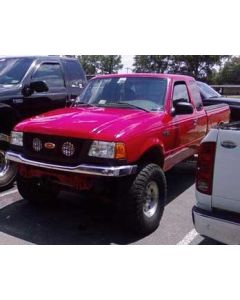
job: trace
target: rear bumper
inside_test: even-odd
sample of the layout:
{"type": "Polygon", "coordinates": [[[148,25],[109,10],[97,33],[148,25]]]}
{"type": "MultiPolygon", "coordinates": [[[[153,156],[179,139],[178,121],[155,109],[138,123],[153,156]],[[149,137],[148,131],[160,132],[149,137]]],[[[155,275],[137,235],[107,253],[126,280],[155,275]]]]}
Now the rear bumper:
{"type": "Polygon", "coordinates": [[[130,175],[136,173],[137,169],[137,165],[111,166],[100,166],[83,164],[76,166],[67,166],[51,164],[35,161],[24,158],[21,154],[10,151],[9,150],[6,154],[6,159],[19,163],[31,166],[47,169],[72,173],[83,174],[95,176],[114,177],[120,177],[130,175]]]}
{"type": "Polygon", "coordinates": [[[192,211],[192,215],[195,228],[198,233],[203,236],[209,237],[225,244],[236,245],[240,244],[240,218],[231,215],[231,213],[214,213],[203,210],[198,208],[199,207],[194,206],[192,211]]]}

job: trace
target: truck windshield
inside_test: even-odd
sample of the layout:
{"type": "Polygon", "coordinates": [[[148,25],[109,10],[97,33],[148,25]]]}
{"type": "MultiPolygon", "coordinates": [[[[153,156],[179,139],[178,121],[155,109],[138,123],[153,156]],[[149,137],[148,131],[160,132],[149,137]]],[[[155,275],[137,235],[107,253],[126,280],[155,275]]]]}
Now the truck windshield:
{"type": "Polygon", "coordinates": [[[161,110],[164,104],[167,83],[167,79],[158,78],[136,77],[114,77],[110,78],[98,78],[91,80],[81,94],[79,101],[83,103],[91,105],[100,106],[128,108],[136,108],[148,111],[156,111],[161,110]]]}
{"type": "Polygon", "coordinates": [[[11,86],[19,84],[22,80],[33,61],[33,59],[29,58],[0,58],[0,85],[7,86],[11,86]]]}
{"type": "Polygon", "coordinates": [[[221,95],[211,87],[208,85],[202,82],[197,82],[197,84],[200,90],[200,92],[204,97],[206,99],[216,97],[221,97],[221,95]]]}

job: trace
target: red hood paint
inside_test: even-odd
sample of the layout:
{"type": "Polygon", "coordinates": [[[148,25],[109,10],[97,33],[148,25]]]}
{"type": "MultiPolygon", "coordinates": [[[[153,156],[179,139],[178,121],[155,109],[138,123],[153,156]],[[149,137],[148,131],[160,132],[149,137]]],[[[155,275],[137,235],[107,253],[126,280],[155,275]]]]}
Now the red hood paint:
{"type": "Polygon", "coordinates": [[[24,121],[18,124],[15,128],[16,131],[30,132],[35,133],[51,135],[68,136],[89,139],[96,139],[110,141],[124,141],[134,135],[142,134],[146,130],[151,130],[151,127],[157,123],[159,126],[164,112],[152,113],[135,109],[109,108],[79,107],[77,108],[67,108],[55,110],[33,118],[24,121]],[[155,121],[157,117],[158,122],[155,121]]]}

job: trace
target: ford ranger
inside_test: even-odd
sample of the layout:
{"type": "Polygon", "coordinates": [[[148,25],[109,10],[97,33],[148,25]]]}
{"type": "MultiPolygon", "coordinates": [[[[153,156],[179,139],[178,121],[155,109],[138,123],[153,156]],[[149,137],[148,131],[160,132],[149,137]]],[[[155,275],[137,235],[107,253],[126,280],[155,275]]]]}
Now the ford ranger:
{"type": "Polygon", "coordinates": [[[142,233],[149,233],[158,227],[164,209],[167,189],[165,176],[164,172],[186,159],[197,153],[200,142],[211,127],[223,122],[228,122],[230,113],[228,105],[222,104],[204,108],[201,99],[196,82],[192,77],[166,74],[117,74],[96,77],[90,81],[73,107],[52,111],[19,123],[11,133],[11,148],[7,153],[7,159],[17,163],[19,172],[17,183],[20,194],[30,201],[47,201],[57,196],[59,190],[70,187],[80,191],[87,190],[110,195],[123,217],[124,222],[132,229],[142,233]]]}
{"type": "Polygon", "coordinates": [[[222,125],[217,128],[211,130],[202,142],[200,148],[197,172],[196,189],[196,196],[197,202],[193,209],[193,219],[197,232],[203,236],[211,238],[226,244],[240,244],[240,201],[239,186],[240,162],[239,158],[240,136],[240,123],[236,122],[228,125],[222,125]]]}
{"type": "Polygon", "coordinates": [[[86,82],[86,76],[78,60],[74,58],[70,58],[54,56],[47,56],[43,57],[35,56],[23,57],[0,57],[0,189],[8,187],[14,180],[16,173],[15,165],[5,159],[5,152],[9,147],[10,133],[13,128],[19,121],[29,117],[55,109],[65,107],[67,103],[78,96],[86,82]]]}

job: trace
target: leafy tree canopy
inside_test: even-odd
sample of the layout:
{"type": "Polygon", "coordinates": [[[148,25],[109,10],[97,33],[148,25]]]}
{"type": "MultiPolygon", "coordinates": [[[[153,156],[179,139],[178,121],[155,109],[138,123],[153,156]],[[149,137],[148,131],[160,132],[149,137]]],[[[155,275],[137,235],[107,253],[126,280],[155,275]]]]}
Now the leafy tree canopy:
{"type": "Polygon", "coordinates": [[[220,70],[216,76],[215,82],[218,84],[240,84],[240,57],[233,56],[230,60],[226,62],[224,66],[220,70]]]}
{"type": "Polygon", "coordinates": [[[134,71],[139,72],[157,72],[189,74],[197,79],[201,79],[203,80],[210,76],[214,73],[214,67],[222,64],[223,59],[227,57],[223,55],[136,55],[134,58],[134,71]]]}
{"type": "Polygon", "coordinates": [[[85,71],[87,75],[104,74],[117,73],[123,66],[121,63],[121,56],[119,55],[80,55],[82,56],[78,56],[83,68],[85,71]]]}

